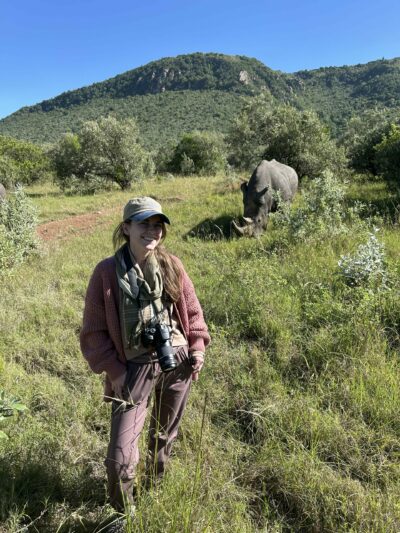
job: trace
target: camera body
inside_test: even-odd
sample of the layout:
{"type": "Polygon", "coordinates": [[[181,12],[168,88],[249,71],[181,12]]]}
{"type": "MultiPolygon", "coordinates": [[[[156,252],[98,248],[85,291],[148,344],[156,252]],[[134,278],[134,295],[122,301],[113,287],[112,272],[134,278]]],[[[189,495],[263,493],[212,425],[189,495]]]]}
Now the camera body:
{"type": "Polygon", "coordinates": [[[153,319],[144,329],[141,335],[141,339],[142,343],[145,348],[153,347],[155,349],[162,372],[169,372],[173,370],[177,367],[177,363],[171,341],[171,329],[167,324],[158,322],[158,319],[153,319]]]}

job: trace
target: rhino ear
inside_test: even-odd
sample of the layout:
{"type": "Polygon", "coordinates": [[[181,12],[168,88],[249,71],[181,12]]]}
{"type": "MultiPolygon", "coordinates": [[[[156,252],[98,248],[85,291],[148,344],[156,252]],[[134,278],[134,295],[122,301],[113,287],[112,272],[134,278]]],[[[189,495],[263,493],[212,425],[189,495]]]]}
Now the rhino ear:
{"type": "Polygon", "coordinates": [[[265,203],[265,195],[269,188],[269,186],[266,186],[264,189],[257,193],[257,198],[256,202],[260,205],[266,204],[265,203]]]}
{"type": "Polygon", "coordinates": [[[248,187],[248,182],[242,182],[241,187],[241,188],[243,195],[243,202],[246,202],[248,187]]]}

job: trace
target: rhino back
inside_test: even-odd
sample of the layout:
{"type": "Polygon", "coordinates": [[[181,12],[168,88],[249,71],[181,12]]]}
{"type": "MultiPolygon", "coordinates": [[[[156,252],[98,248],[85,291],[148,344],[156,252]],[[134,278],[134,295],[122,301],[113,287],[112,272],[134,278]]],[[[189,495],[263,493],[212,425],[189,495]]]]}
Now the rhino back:
{"type": "MultiPolygon", "coordinates": [[[[267,186],[273,190],[280,191],[283,200],[287,201],[291,201],[297,189],[298,180],[297,175],[294,169],[275,160],[270,161],[264,160],[255,168],[249,182],[249,194],[263,190],[267,186]]],[[[272,194],[269,191],[267,195],[272,194]]]]}
{"type": "Polygon", "coordinates": [[[296,171],[291,167],[275,160],[272,160],[270,163],[276,171],[274,174],[275,178],[275,183],[273,183],[273,188],[282,192],[283,198],[287,201],[291,201],[297,191],[298,187],[298,177],[296,171]]]}
{"type": "Polygon", "coordinates": [[[271,186],[271,175],[269,161],[263,160],[255,169],[250,179],[248,184],[248,188],[249,194],[263,190],[266,186],[271,186]]]}

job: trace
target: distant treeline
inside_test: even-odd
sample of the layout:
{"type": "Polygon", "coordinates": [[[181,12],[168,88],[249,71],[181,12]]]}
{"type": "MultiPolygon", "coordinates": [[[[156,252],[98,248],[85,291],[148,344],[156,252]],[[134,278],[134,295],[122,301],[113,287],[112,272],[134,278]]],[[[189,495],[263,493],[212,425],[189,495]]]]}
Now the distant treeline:
{"type": "Polygon", "coordinates": [[[54,143],[43,148],[32,143],[0,135],[0,183],[9,188],[19,183],[28,184],[52,176],[63,191],[78,194],[86,194],[109,188],[115,185],[128,190],[133,182],[155,174],[212,175],[217,173],[228,174],[237,171],[249,171],[262,159],[275,159],[293,167],[301,178],[318,179],[327,169],[340,178],[352,172],[368,173],[382,178],[398,187],[400,183],[400,114],[397,109],[377,109],[367,110],[349,120],[340,139],[333,139],[326,127],[314,111],[298,109],[290,105],[277,105],[273,97],[265,93],[246,101],[237,113],[227,133],[194,130],[180,135],[175,142],[170,140],[160,147],[149,150],[143,141],[139,126],[133,118],[118,119],[111,115],[84,122],[76,133],[67,133],[54,143]]]}

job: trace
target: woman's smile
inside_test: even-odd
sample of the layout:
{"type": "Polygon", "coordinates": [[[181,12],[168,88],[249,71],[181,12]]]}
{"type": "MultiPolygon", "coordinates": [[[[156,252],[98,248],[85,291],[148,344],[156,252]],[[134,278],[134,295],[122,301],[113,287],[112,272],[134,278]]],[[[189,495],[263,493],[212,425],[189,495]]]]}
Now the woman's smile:
{"type": "Polygon", "coordinates": [[[130,249],[139,263],[145,259],[149,252],[154,250],[158,245],[162,239],[164,226],[161,217],[157,215],[154,215],[140,222],[132,221],[128,224],[125,225],[124,229],[125,233],[129,238],[130,249]]]}

